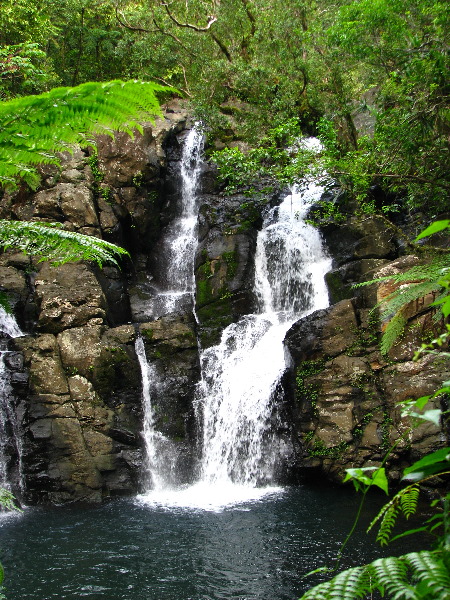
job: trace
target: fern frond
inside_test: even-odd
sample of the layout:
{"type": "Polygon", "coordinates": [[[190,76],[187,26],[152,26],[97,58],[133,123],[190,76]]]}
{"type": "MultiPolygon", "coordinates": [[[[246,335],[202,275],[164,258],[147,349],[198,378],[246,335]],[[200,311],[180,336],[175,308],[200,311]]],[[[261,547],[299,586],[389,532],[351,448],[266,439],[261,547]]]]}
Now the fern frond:
{"type": "Polygon", "coordinates": [[[441,287],[438,281],[413,283],[398,289],[382,300],[380,304],[384,307],[381,312],[380,317],[382,320],[388,317],[393,313],[395,313],[409,303],[425,296],[429,293],[439,290],[441,287]]]}
{"type": "Polygon", "coordinates": [[[358,600],[365,597],[370,588],[370,584],[366,567],[362,566],[358,566],[341,572],[328,582],[322,583],[308,591],[302,596],[301,600],[328,600],[334,598],[344,598],[347,600],[358,600]]]}
{"type": "Polygon", "coordinates": [[[407,519],[416,512],[419,495],[420,491],[418,485],[409,486],[401,491],[404,493],[399,494],[400,498],[400,505],[403,513],[406,519],[407,519]]]}
{"type": "Polygon", "coordinates": [[[48,163],[59,163],[56,153],[69,149],[74,144],[87,143],[94,135],[103,133],[112,136],[114,131],[125,131],[132,136],[135,130],[142,130],[139,121],[150,120],[162,114],[156,94],[162,92],[176,92],[173,88],[149,82],[118,80],[104,83],[90,82],[71,88],[59,87],[41,95],[20,97],[0,103],[0,185],[13,184],[16,177],[29,177],[30,166],[48,163]]]}
{"type": "Polygon", "coordinates": [[[404,331],[407,324],[407,320],[402,311],[398,311],[390,320],[387,324],[384,331],[380,346],[381,352],[382,354],[386,355],[392,347],[396,340],[401,336],[404,331]]]}
{"type": "Polygon", "coordinates": [[[404,600],[416,598],[413,587],[408,586],[407,576],[408,570],[407,565],[402,558],[391,557],[374,560],[370,565],[370,569],[372,572],[374,583],[383,595],[388,594],[393,600],[404,600]]]}
{"type": "Polygon", "coordinates": [[[380,522],[379,532],[376,539],[381,545],[385,545],[390,541],[390,537],[400,510],[407,519],[416,512],[418,499],[420,490],[419,485],[415,483],[397,492],[393,498],[389,502],[384,505],[369,525],[367,532],[371,530],[376,523],[380,522]]]}
{"type": "Polygon", "coordinates": [[[104,240],[94,237],[59,229],[58,224],[50,223],[0,220],[0,247],[6,250],[11,248],[23,251],[26,255],[41,256],[40,261],[48,260],[54,265],[60,265],[70,261],[85,260],[94,261],[101,267],[106,261],[118,265],[117,258],[122,255],[129,255],[126,250],[104,240]]]}
{"type": "Polygon", "coordinates": [[[399,512],[398,497],[395,502],[389,503],[388,507],[383,516],[381,521],[379,530],[376,539],[376,541],[380,543],[381,546],[387,545],[393,529],[399,512]]]}
{"type": "Polygon", "coordinates": [[[354,284],[354,288],[362,287],[377,283],[390,281],[397,283],[430,280],[438,279],[450,265],[450,254],[444,254],[434,259],[431,263],[419,265],[416,265],[405,271],[373,279],[360,283],[354,284]]]}
{"type": "Polygon", "coordinates": [[[392,600],[448,600],[450,596],[450,574],[444,560],[443,551],[421,551],[398,557],[389,557],[376,560],[365,566],[354,567],[340,573],[330,580],[311,588],[299,600],[354,600],[365,598],[374,591],[379,591],[382,597],[392,600]]]}
{"type": "Polygon", "coordinates": [[[404,557],[406,562],[410,567],[413,573],[413,580],[421,584],[428,590],[430,597],[436,600],[448,600],[450,597],[450,573],[445,565],[444,561],[437,559],[436,554],[432,552],[423,551],[409,554],[404,557]]]}

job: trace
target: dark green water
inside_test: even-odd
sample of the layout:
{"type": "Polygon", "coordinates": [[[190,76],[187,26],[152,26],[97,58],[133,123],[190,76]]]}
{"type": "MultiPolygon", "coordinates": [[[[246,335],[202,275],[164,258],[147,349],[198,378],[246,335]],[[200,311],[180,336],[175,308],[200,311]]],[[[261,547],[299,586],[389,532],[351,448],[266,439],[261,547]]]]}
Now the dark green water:
{"type": "MultiPolygon", "coordinates": [[[[260,500],[217,512],[141,505],[134,500],[120,500],[98,508],[28,508],[22,516],[0,518],[0,541],[6,574],[7,600],[73,600],[81,598],[116,600],[295,600],[308,586],[301,575],[332,560],[351,524],[358,499],[350,490],[296,487],[260,500]]],[[[382,553],[371,544],[362,527],[351,543],[351,559],[346,559],[346,566],[372,559],[382,553]]],[[[370,501],[363,521],[367,522],[381,502],[376,499],[370,501]]]]}

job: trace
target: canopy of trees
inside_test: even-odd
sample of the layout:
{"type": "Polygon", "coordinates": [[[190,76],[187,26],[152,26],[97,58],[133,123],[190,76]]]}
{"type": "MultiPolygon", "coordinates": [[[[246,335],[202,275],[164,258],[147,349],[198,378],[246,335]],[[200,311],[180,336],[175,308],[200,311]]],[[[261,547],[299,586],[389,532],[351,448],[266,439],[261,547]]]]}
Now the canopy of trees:
{"type": "Polygon", "coordinates": [[[450,124],[449,107],[449,4],[444,0],[288,0],[140,0],[3,0],[0,18],[0,93],[4,98],[43,91],[58,85],[76,85],[88,81],[136,78],[174,85],[190,99],[197,114],[225,143],[236,137],[253,145],[258,144],[270,128],[278,127],[294,118],[305,132],[321,133],[325,142],[329,171],[356,196],[363,199],[374,183],[407,198],[409,208],[428,206],[434,213],[444,209],[449,188],[448,164],[450,124]],[[367,120],[367,136],[356,123],[367,120]]]}

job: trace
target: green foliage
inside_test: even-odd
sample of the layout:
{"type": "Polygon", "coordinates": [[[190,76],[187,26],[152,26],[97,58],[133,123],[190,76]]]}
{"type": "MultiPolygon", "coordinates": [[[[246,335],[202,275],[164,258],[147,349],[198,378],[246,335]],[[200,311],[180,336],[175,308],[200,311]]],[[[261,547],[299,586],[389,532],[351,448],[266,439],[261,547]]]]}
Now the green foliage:
{"type": "Polygon", "coordinates": [[[304,440],[307,444],[307,452],[308,456],[313,457],[318,457],[329,458],[335,460],[341,459],[347,449],[348,449],[349,445],[347,442],[343,441],[338,444],[339,445],[327,447],[322,440],[313,437],[313,436],[306,434],[304,440]]]}
{"type": "MultiPolygon", "coordinates": [[[[8,490],[4,488],[0,487],[0,507],[8,511],[16,510],[17,511],[22,511],[16,504],[14,495],[8,490]]],[[[6,597],[3,592],[4,590],[3,586],[4,576],[4,570],[2,565],[0,562],[0,600],[6,600],[6,597]]]]}
{"type": "Polygon", "coordinates": [[[13,494],[8,490],[4,488],[0,487],[0,506],[9,511],[13,510],[20,511],[20,510],[16,504],[16,500],[13,494]]]}
{"type": "Polygon", "coordinates": [[[311,173],[317,160],[318,149],[305,146],[299,141],[302,134],[298,119],[292,119],[274,128],[270,129],[257,146],[244,152],[235,147],[228,148],[212,153],[211,158],[218,168],[218,176],[220,181],[226,184],[226,193],[233,193],[254,184],[263,177],[269,177],[284,185],[292,185],[306,175],[311,173]]]}
{"type": "Polygon", "coordinates": [[[34,166],[40,164],[59,164],[57,153],[71,148],[72,144],[92,142],[92,135],[104,133],[112,136],[114,130],[125,131],[132,135],[135,129],[140,130],[139,120],[148,119],[160,114],[160,107],[155,93],[173,91],[167,87],[147,82],[131,81],[113,81],[105,83],[87,83],[74,88],[56,88],[44,94],[19,98],[0,103],[0,185],[16,186],[18,177],[24,179],[30,186],[35,187],[39,180],[34,166]]]}
{"type": "Polygon", "coordinates": [[[11,248],[21,250],[27,255],[40,256],[40,261],[47,261],[56,266],[70,261],[89,260],[96,262],[101,267],[106,261],[118,265],[117,260],[119,256],[128,255],[127,251],[104,240],[95,237],[58,229],[59,224],[0,220],[0,247],[6,250],[11,248]]]}
{"type": "Polygon", "coordinates": [[[313,588],[304,594],[300,600],[327,600],[338,599],[353,600],[365,598],[374,591],[378,591],[382,596],[398,600],[447,600],[450,587],[450,575],[446,563],[447,557],[445,550],[438,551],[425,551],[411,553],[403,556],[378,559],[365,566],[348,569],[340,573],[332,579],[313,588]]]}
{"type": "Polygon", "coordinates": [[[388,483],[384,467],[366,467],[362,468],[346,469],[346,476],[344,479],[344,483],[351,480],[354,486],[357,491],[363,491],[368,487],[374,486],[378,487],[388,494],[388,483]]]}
{"type": "Polygon", "coordinates": [[[0,98],[7,98],[24,94],[44,91],[58,82],[57,75],[53,72],[46,53],[39,48],[38,44],[29,42],[25,43],[0,47],[0,98]]]}
{"type": "MultiPolygon", "coordinates": [[[[359,287],[381,282],[389,281],[397,285],[395,290],[383,299],[379,305],[381,309],[380,319],[387,322],[381,344],[381,350],[383,354],[387,354],[397,339],[401,336],[408,322],[406,312],[410,303],[431,293],[441,293],[430,306],[436,308],[438,317],[448,317],[450,313],[450,296],[448,292],[450,288],[450,254],[446,253],[435,258],[428,264],[415,266],[403,272],[375,279],[355,285],[359,287]]],[[[416,241],[433,234],[449,229],[450,221],[444,220],[433,223],[417,237],[416,241]]]]}

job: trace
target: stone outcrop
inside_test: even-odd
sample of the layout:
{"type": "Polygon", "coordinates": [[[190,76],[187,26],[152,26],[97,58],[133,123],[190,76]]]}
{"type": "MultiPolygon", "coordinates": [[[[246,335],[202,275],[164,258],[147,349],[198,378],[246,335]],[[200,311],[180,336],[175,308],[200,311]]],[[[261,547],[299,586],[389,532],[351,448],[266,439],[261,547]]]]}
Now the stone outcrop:
{"type": "MultiPolygon", "coordinates": [[[[137,330],[132,324],[135,299],[140,294],[139,283],[147,274],[149,253],[157,246],[160,233],[171,217],[173,185],[168,178],[171,148],[180,146],[177,136],[183,135],[188,113],[180,103],[172,102],[166,109],[164,118],[143,125],[143,133],[130,137],[119,132],[114,139],[103,136],[98,140],[98,154],[77,148],[63,156],[61,169],[44,168],[41,188],[33,194],[22,191],[3,197],[1,217],[58,222],[69,230],[103,238],[125,246],[132,258],[123,264],[122,271],[110,266],[102,270],[86,263],[67,264],[56,268],[16,253],[7,253],[0,257],[0,276],[23,329],[30,334],[14,341],[24,358],[15,377],[23,429],[23,476],[26,483],[25,501],[30,503],[83,501],[98,502],[107,497],[133,493],[138,490],[143,459],[142,422],[142,379],[135,349],[137,330]]],[[[165,405],[160,421],[167,425],[167,434],[183,443],[192,432],[192,405],[187,401],[194,380],[198,380],[196,342],[191,323],[146,323],[141,327],[150,354],[177,356],[170,364],[165,405]]]]}
{"type": "Polygon", "coordinates": [[[254,311],[253,285],[255,256],[257,233],[262,224],[262,216],[267,208],[281,200],[279,191],[263,194],[255,189],[255,197],[250,199],[240,194],[226,195],[222,193],[215,182],[213,170],[207,170],[204,174],[204,193],[201,199],[199,230],[199,244],[196,263],[196,302],[202,348],[219,343],[222,330],[241,316],[254,311]]]}
{"type": "MultiPolygon", "coordinates": [[[[393,250],[397,244],[393,228],[381,218],[374,217],[357,226],[352,221],[347,225],[331,228],[330,239],[325,229],[325,238],[331,250],[336,252],[335,268],[326,276],[332,304],[328,309],[319,311],[296,323],[286,335],[286,345],[292,357],[289,388],[297,452],[297,469],[304,476],[325,476],[341,482],[344,469],[348,467],[378,465],[390,449],[388,464],[391,479],[398,477],[403,467],[445,443],[445,434],[430,422],[413,429],[408,418],[402,417],[398,402],[433,394],[450,375],[450,362],[438,356],[427,355],[414,362],[414,354],[426,335],[439,332],[439,325],[433,321],[431,304],[433,296],[411,302],[407,309],[408,328],[385,357],[380,353],[379,342],[385,323],[379,323],[377,304],[395,289],[393,282],[380,282],[366,287],[352,288],[353,284],[401,272],[421,262],[416,256],[404,256],[391,261],[393,250]]],[[[440,399],[430,401],[429,408],[440,408],[440,399]]]]}

